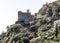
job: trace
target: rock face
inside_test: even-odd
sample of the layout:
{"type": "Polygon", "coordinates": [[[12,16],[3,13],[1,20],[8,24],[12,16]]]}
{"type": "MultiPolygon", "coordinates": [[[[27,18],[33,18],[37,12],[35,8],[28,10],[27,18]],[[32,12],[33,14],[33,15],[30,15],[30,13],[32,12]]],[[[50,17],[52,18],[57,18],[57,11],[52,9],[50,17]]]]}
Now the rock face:
{"type": "Polygon", "coordinates": [[[35,20],[29,22],[28,24],[24,24],[23,22],[22,23],[15,23],[16,24],[10,25],[10,26],[7,26],[7,32],[1,34],[2,38],[0,38],[0,43],[60,43],[60,29],[59,29],[60,28],[60,2],[57,1],[51,3],[43,5],[43,7],[40,9],[39,12],[36,14],[36,17],[35,20]],[[58,25],[55,25],[58,24],[58,25]],[[56,31],[56,30],[58,30],[56,31]],[[39,17],[38,16],[39,16],[39,17]],[[23,24],[22,23],[23,23],[23,24]],[[57,31],[58,31],[58,32],[57,31]],[[58,33],[58,34],[57,34],[58,33]],[[57,36],[57,37],[56,37],[57,36]]]}
{"type": "Polygon", "coordinates": [[[60,19],[60,2],[53,2],[53,3],[45,4],[45,5],[43,5],[43,7],[41,8],[38,13],[37,16],[39,15],[42,19],[44,16],[46,19],[47,17],[51,17],[51,19],[55,20],[60,19]],[[46,17],[45,16],[46,16],[46,17]]]}

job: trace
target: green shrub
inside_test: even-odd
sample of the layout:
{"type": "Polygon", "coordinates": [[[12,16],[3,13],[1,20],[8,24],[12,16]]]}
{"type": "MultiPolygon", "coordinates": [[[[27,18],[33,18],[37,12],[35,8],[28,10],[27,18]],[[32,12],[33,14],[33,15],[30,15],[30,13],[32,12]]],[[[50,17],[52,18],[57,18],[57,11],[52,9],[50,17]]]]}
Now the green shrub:
{"type": "Polygon", "coordinates": [[[48,24],[47,27],[48,28],[50,29],[52,27],[51,24],[48,24]]]}
{"type": "Polygon", "coordinates": [[[2,36],[3,38],[7,35],[6,34],[5,32],[2,32],[2,36]]]}
{"type": "Polygon", "coordinates": [[[47,40],[46,39],[45,43],[51,43],[51,41],[47,40]]]}
{"type": "Polygon", "coordinates": [[[12,41],[12,43],[15,43],[15,41],[12,41]]]}
{"type": "Polygon", "coordinates": [[[58,35],[58,27],[56,23],[55,33],[56,39],[58,35]]]}
{"type": "Polygon", "coordinates": [[[57,39],[55,36],[53,40],[54,41],[58,42],[59,40],[58,36],[57,39]]]}
{"type": "Polygon", "coordinates": [[[23,26],[20,24],[14,24],[9,27],[11,28],[21,28],[23,26]]]}
{"type": "Polygon", "coordinates": [[[44,19],[40,21],[42,24],[46,24],[48,22],[46,21],[48,20],[44,19]]]}
{"type": "Polygon", "coordinates": [[[22,37],[21,39],[23,43],[29,43],[29,39],[26,37],[22,37]]]}
{"type": "Polygon", "coordinates": [[[10,31],[13,32],[19,33],[20,32],[20,28],[22,28],[22,25],[20,24],[14,24],[10,26],[10,31]]]}
{"type": "Polygon", "coordinates": [[[33,26],[28,30],[31,32],[37,32],[38,27],[37,26],[33,26]]]}

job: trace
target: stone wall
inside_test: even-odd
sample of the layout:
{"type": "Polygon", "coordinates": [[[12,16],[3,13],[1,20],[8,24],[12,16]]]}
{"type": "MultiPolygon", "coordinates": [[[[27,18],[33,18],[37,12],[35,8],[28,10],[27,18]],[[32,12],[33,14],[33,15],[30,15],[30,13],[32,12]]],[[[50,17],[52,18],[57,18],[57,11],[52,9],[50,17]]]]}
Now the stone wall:
{"type": "Polygon", "coordinates": [[[24,21],[24,23],[27,23],[35,18],[33,17],[35,16],[31,15],[31,14],[28,9],[27,12],[24,12],[18,11],[18,21],[24,21]]]}

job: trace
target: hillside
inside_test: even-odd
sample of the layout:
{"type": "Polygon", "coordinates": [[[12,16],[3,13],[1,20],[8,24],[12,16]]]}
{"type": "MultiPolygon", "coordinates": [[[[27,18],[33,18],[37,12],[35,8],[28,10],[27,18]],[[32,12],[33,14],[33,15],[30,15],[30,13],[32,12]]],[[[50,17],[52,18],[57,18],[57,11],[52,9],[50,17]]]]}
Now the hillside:
{"type": "Polygon", "coordinates": [[[16,23],[9,26],[7,26],[7,32],[1,34],[0,41],[0,43],[60,43],[60,2],[58,1],[53,2],[48,4],[47,3],[44,5],[43,6],[39,11],[37,14],[37,15],[35,19],[36,20],[31,21],[27,24],[24,24],[24,25],[20,23],[16,23]],[[40,18],[37,18],[38,17],[40,18]]]}

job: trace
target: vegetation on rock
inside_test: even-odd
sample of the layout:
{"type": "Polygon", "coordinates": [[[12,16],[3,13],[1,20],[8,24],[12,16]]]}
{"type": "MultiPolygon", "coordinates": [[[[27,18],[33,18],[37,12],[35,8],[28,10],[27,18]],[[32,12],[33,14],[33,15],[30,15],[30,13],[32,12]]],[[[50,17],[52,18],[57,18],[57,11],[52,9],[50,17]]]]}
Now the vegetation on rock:
{"type": "Polygon", "coordinates": [[[60,15],[59,14],[60,14],[60,3],[58,3],[59,0],[48,4],[43,5],[43,7],[39,10],[39,12],[37,13],[38,16],[37,17],[40,16],[40,18],[36,18],[35,20],[31,21],[27,25],[25,24],[23,25],[20,22],[19,24],[13,24],[13,25],[7,26],[7,32],[1,34],[2,37],[0,38],[0,43],[55,43],[55,42],[60,43],[60,22],[54,23],[55,21],[59,21],[60,20],[60,15]],[[58,23],[58,24],[57,23],[58,23]],[[57,25],[56,25],[57,24],[57,25]]]}

